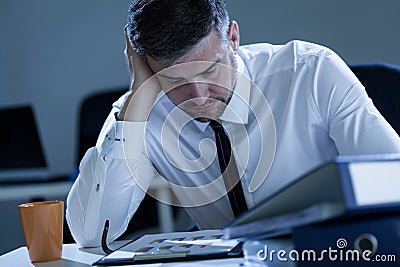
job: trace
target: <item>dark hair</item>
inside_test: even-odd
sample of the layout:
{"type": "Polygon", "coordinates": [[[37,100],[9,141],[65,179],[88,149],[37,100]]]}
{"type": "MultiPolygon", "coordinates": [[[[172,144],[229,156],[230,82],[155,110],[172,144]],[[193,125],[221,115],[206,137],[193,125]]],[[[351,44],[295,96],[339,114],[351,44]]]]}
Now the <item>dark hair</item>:
{"type": "Polygon", "coordinates": [[[128,35],[132,45],[137,52],[143,56],[149,56],[157,60],[168,61],[170,65],[177,59],[185,54],[195,46],[214,29],[222,40],[226,39],[229,23],[229,18],[225,2],[225,0],[134,0],[130,3],[128,15],[128,35]]]}

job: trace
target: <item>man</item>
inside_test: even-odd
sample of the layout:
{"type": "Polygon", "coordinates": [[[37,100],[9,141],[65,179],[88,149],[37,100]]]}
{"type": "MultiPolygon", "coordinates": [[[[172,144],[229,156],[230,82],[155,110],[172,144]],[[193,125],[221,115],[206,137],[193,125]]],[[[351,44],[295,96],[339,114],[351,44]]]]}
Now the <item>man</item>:
{"type": "Polygon", "coordinates": [[[132,80],[131,90],[116,102],[100,134],[96,147],[89,149],[80,165],[80,174],[67,199],[67,220],[76,242],[84,246],[99,246],[105,220],[110,220],[109,236],[112,241],[123,233],[153,179],[160,176],[168,181],[178,201],[171,203],[184,207],[200,229],[219,228],[234,218],[233,205],[226,193],[232,188],[226,185],[216,151],[214,130],[209,126],[216,121],[222,124],[231,141],[234,161],[247,207],[251,207],[292,180],[324,161],[338,155],[388,153],[400,153],[399,137],[372,104],[363,87],[341,59],[329,49],[310,43],[294,41],[284,45],[258,44],[239,47],[239,29],[236,21],[230,21],[223,0],[192,0],[178,1],[156,0],[135,0],[131,3],[125,35],[127,46],[125,52],[132,80]]]}

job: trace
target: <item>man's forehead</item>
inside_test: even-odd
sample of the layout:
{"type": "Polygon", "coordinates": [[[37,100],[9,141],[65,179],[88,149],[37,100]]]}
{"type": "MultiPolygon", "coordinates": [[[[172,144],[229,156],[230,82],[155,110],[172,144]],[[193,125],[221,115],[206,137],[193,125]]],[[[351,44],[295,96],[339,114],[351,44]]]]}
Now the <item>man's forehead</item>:
{"type": "Polygon", "coordinates": [[[178,63],[170,67],[164,69],[157,73],[158,76],[169,79],[181,79],[191,77],[196,77],[200,75],[203,75],[214,70],[216,66],[220,66],[221,57],[214,61],[193,61],[182,63],[178,63]]]}
{"type": "MultiPolygon", "coordinates": [[[[226,46],[220,39],[215,31],[213,31],[204,38],[192,49],[184,55],[176,60],[172,65],[172,66],[190,62],[196,62],[200,61],[209,62],[216,62],[220,60],[226,52],[225,50],[226,46]]],[[[154,59],[150,57],[146,57],[146,61],[155,73],[159,72],[164,69],[168,67],[165,61],[159,61],[154,59]]]]}
{"type": "Polygon", "coordinates": [[[221,40],[218,36],[215,30],[213,30],[210,34],[205,37],[194,47],[187,53],[181,57],[176,60],[176,64],[188,62],[193,61],[212,61],[212,57],[216,55],[215,54],[223,52],[221,50],[221,40]]]}

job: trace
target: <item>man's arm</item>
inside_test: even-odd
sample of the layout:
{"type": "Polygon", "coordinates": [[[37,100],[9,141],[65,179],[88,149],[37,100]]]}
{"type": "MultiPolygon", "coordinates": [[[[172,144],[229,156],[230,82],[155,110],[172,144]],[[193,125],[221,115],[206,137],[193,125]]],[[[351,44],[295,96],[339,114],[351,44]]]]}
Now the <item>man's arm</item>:
{"type": "Polygon", "coordinates": [[[144,131],[147,117],[160,90],[157,81],[149,78],[152,73],[147,65],[132,49],[126,36],[127,45],[125,54],[132,81],[130,92],[120,99],[110,113],[102,129],[95,147],[89,149],[82,160],[80,166],[80,173],[67,198],[67,211],[66,218],[72,234],[78,244],[84,246],[100,246],[103,227],[106,220],[110,220],[109,240],[113,240],[119,236],[126,230],[128,223],[144,197],[148,187],[156,174],[155,170],[144,152],[144,131]],[[141,179],[139,185],[137,179],[141,179]]]}
{"type": "Polygon", "coordinates": [[[66,218],[75,241],[81,246],[99,246],[103,227],[106,220],[110,220],[109,239],[113,240],[119,236],[125,231],[130,220],[142,200],[149,185],[156,173],[151,163],[147,158],[143,150],[142,142],[145,123],[135,123],[115,121],[115,112],[119,111],[115,107],[110,114],[99,136],[96,146],[88,150],[80,164],[80,173],[67,198],[67,211],[66,218]],[[124,152],[124,145],[130,145],[129,156],[124,152]],[[140,185],[136,182],[136,177],[141,179],[140,185]]]}
{"type": "Polygon", "coordinates": [[[400,153],[400,138],[376,108],[371,100],[368,96],[363,86],[343,61],[335,53],[329,52],[321,57],[317,67],[313,94],[315,102],[322,117],[328,124],[330,137],[334,141],[339,153],[343,155],[371,154],[394,153],[400,153]]]}

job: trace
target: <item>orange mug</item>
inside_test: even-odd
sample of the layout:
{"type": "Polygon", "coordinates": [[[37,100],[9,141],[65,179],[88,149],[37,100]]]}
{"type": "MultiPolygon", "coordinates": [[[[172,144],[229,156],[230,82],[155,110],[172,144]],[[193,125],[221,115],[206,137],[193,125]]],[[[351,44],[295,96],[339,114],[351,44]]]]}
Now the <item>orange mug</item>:
{"type": "Polygon", "coordinates": [[[42,262],[60,259],[62,254],[63,231],[64,209],[64,202],[56,200],[57,201],[49,201],[25,203],[18,206],[21,221],[24,233],[26,244],[31,262],[42,262]]]}

